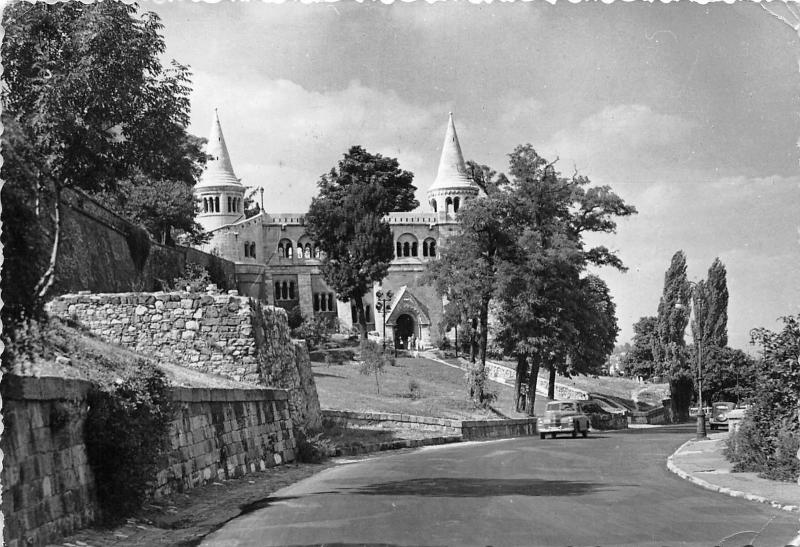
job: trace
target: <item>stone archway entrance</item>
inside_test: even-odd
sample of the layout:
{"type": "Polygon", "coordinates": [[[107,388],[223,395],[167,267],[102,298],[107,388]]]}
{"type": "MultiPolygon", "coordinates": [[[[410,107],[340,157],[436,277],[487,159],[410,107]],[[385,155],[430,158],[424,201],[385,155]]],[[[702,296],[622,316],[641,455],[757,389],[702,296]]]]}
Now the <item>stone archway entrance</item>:
{"type": "Polygon", "coordinates": [[[395,346],[399,349],[409,349],[411,344],[412,336],[416,338],[415,320],[408,314],[402,314],[397,318],[394,330],[395,346]]]}

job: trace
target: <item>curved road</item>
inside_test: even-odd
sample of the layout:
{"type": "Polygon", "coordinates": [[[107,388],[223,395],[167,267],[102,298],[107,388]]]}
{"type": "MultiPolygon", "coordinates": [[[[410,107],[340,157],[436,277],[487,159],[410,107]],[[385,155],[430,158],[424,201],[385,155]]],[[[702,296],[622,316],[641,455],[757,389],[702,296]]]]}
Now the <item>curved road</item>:
{"type": "Polygon", "coordinates": [[[683,546],[783,546],[798,533],[798,516],[760,504],[706,491],[675,476],[666,470],[665,459],[693,433],[689,426],[592,433],[588,439],[559,438],[541,440],[537,437],[448,445],[379,456],[327,470],[271,496],[251,512],[230,522],[204,540],[202,546],[333,545],[376,545],[683,546]],[[722,539],[738,532],[762,530],[760,537],[743,533],[721,544],[722,539]]]}

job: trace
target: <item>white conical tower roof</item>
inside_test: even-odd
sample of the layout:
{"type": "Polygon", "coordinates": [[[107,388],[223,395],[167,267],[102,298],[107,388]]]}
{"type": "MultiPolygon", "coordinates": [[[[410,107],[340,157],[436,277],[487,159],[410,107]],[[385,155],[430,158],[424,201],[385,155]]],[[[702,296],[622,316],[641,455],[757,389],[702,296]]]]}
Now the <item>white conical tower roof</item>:
{"type": "Polygon", "coordinates": [[[195,187],[219,186],[224,185],[234,185],[241,186],[241,183],[234,173],[216,109],[215,108],[213,121],[206,148],[206,153],[210,156],[207,161],[204,171],[201,176],[199,184],[195,187]]]}
{"type": "Polygon", "coordinates": [[[467,170],[454,124],[452,111],[449,115],[449,120],[439,164],[437,175],[429,191],[444,189],[467,188],[477,189],[477,186],[469,176],[467,170]]]}

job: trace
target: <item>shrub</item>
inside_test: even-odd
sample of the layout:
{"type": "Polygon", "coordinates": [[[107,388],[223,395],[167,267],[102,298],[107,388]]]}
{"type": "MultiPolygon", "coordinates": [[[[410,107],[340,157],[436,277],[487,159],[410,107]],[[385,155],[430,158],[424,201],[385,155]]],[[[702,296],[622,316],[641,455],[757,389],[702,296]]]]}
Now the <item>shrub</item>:
{"type": "Polygon", "coordinates": [[[387,364],[391,366],[395,364],[394,358],[389,354],[384,352],[381,345],[374,341],[370,340],[363,340],[360,349],[360,367],[359,372],[364,375],[374,374],[377,388],[377,393],[380,394],[379,374],[383,373],[384,369],[387,364]]]}
{"type": "Polygon", "coordinates": [[[212,283],[210,274],[204,266],[193,262],[187,262],[182,276],[173,279],[172,288],[179,290],[189,290],[189,292],[198,292],[205,291],[208,285],[212,283]]]}
{"type": "Polygon", "coordinates": [[[323,433],[318,433],[311,435],[305,427],[300,427],[295,430],[295,435],[297,458],[301,463],[320,463],[334,453],[335,448],[329,440],[323,437],[323,433]]]}
{"type": "Polygon", "coordinates": [[[119,382],[108,391],[96,389],[89,393],[89,410],[86,426],[86,441],[89,462],[96,479],[98,497],[103,511],[103,519],[110,524],[130,514],[141,506],[158,469],[158,461],[169,445],[168,435],[174,411],[169,385],[165,376],[153,366],[143,362],[143,369],[140,374],[119,382]]]}
{"type": "Polygon", "coordinates": [[[494,402],[499,397],[497,393],[488,389],[488,380],[485,371],[481,372],[476,369],[471,369],[466,372],[465,377],[465,381],[469,396],[474,402],[477,407],[486,408],[494,402]],[[475,398],[477,393],[481,394],[479,399],[475,398]]]}
{"type": "Polygon", "coordinates": [[[310,350],[317,348],[323,342],[330,341],[330,335],[335,329],[335,318],[327,317],[320,315],[305,319],[300,326],[292,330],[292,336],[300,339],[304,339],[310,350]]]}
{"type": "Polygon", "coordinates": [[[419,384],[416,379],[410,379],[408,383],[409,396],[413,399],[418,399],[422,397],[421,389],[419,384]]]}

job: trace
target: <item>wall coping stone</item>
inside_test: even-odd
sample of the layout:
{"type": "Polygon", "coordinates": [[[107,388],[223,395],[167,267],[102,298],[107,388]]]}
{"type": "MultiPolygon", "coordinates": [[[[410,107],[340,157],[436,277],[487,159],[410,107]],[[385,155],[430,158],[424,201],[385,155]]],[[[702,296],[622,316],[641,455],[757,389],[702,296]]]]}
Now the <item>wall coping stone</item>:
{"type": "Polygon", "coordinates": [[[256,388],[252,389],[240,388],[199,388],[173,387],[173,400],[177,402],[230,402],[269,401],[288,400],[289,397],[288,390],[271,388],[256,388]]]}
{"type": "Polygon", "coordinates": [[[29,377],[10,374],[4,374],[0,385],[0,392],[5,399],[18,400],[63,400],[84,398],[94,385],[90,382],[85,380],[55,377],[29,377]]]}

